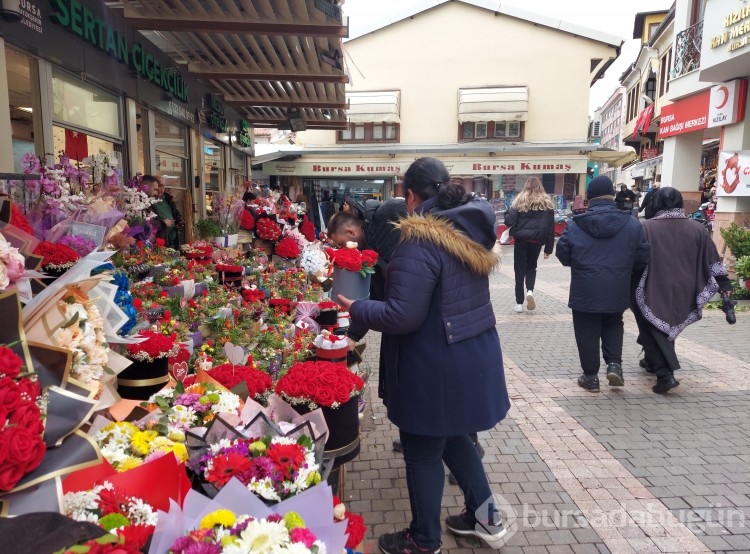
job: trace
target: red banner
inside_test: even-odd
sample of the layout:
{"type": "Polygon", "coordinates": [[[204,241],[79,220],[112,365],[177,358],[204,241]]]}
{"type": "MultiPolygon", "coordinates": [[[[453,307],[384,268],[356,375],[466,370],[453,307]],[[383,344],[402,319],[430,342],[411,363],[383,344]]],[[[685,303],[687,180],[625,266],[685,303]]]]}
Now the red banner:
{"type": "Polygon", "coordinates": [[[702,92],[662,107],[659,128],[659,139],[708,128],[708,118],[710,90],[706,90],[702,92]]]}

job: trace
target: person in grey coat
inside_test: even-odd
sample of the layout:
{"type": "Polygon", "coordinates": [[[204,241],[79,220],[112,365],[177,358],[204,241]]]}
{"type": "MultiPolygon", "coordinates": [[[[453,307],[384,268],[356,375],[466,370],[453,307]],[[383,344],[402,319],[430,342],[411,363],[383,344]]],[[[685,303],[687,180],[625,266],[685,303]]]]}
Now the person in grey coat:
{"type": "Polygon", "coordinates": [[[650,261],[650,248],[640,223],[627,212],[617,209],[614,201],[615,191],[611,180],[605,176],[598,176],[590,182],[587,191],[590,206],[585,213],[573,217],[559,239],[556,248],[556,256],[563,265],[571,268],[571,281],[568,305],[572,310],[574,332],[583,373],[578,379],[578,385],[591,392],[599,392],[600,343],[604,360],[607,365],[607,380],[612,387],[625,385],[622,370],[622,352],[624,332],[623,312],[630,307],[630,286],[634,273],[640,274],[650,261]]]}
{"type": "Polygon", "coordinates": [[[492,497],[483,463],[468,433],[491,429],[504,418],[510,406],[494,312],[490,299],[489,277],[499,260],[493,250],[496,241],[494,213],[487,201],[469,196],[460,185],[453,185],[445,165],[435,158],[421,158],[412,163],[404,177],[407,210],[411,215],[400,222],[401,239],[387,268],[385,301],[337,299],[354,320],[382,333],[380,370],[384,373],[383,399],[390,420],[399,428],[406,466],[406,478],[412,510],[412,521],[406,530],[381,536],[378,544],[385,554],[438,552],[441,542],[440,513],[446,463],[465,495],[465,512],[446,518],[447,529],[456,535],[474,535],[499,548],[505,530],[493,514],[490,525],[483,509],[492,497]],[[478,516],[486,525],[478,525],[478,516]]]}

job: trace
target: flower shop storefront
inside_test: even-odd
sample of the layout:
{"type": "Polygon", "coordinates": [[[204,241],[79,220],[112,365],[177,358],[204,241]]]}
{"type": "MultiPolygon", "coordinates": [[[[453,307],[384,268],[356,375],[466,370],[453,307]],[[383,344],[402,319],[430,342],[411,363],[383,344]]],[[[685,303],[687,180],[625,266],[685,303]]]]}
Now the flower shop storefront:
{"type": "Polygon", "coordinates": [[[135,178],[137,174],[154,174],[162,177],[190,232],[195,218],[206,214],[205,189],[215,187],[223,191],[234,175],[246,175],[248,159],[253,152],[247,122],[233,109],[217,104],[210,89],[178,68],[157,46],[128,26],[119,14],[92,0],[60,0],[52,3],[28,4],[19,23],[0,22],[6,66],[2,81],[7,82],[11,126],[7,131],[5,172],[22,173],[27,167],[23,156],[43,155],[47,164],[55,164],[62,153],[75,167],[91,166],[91,159],[102,152],[121,179],[135,178]],[[201,169],[207,166],[215,169],[209,180],[201,169]],[[214,163],[217,158],[231,159],[233,163],[214,163]],[[38,19],[39,23],[29,27],[29,18],[38,19]],[[209,151],[208,141],[219,149],[209,151]]]}

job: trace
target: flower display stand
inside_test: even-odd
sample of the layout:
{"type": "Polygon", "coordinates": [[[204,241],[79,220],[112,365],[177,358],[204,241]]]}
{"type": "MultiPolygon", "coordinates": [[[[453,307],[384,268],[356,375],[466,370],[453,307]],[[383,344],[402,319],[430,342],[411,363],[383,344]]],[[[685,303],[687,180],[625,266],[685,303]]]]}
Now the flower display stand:
{"type": "Polygon", "coordinates": [[[333,282],[331,293],[331,297],[335,302],[340,294],[351,300],[357,300],[369,298],[371,274],[368,274],[364,277],[359,273],[336,267],[334,267],[332,278],[333,282]]]}
{"type": "Polygon", "coordinates": [[[118,385],[118,393],[122,398],[138,400],[146,400],[153,394],[159,391],[169,382],[168,367],[168,358],[164,357],[151,362],[145,361],[135,361],[118,375],[117,381],[118,385]]]}

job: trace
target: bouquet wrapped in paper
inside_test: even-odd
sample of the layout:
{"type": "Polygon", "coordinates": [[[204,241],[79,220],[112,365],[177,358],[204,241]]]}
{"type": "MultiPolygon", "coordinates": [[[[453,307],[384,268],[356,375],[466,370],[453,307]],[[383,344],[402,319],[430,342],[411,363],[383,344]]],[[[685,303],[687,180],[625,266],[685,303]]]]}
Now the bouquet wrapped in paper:
{"type": "Polygon", "coordinates": [[[271,507],[267,506],[252,494],[236,479],[232,479],[213,499],[209,499],[194,491],[189,492],[182,509],[173,503],[168,513],[159,513],[159,521],[149,549],[149,554],[204,552],[235,554],[257,552],[293,552],[301,554],[340,554],[344,549],[347,537],[346,521],[335,521],[333,514],[333,497],[330,487],[326,485],[314,487],[271,507]]]}
{"type": "Polygon", "coordinates": [[[323,463],[324,447],[328,431],[321,413],[312,413],[302,417],[277,397],[270,397],[268,409],[249,400],[241,417],[217,416],[202,433],[187,432],[187,446],[190,459],[189,465],[199,478],[206,493],[214,497],[229,481],[232,477],[236,477],[246,488],[267,502],[277,502],[295,495],[320,483],[329,469],[323,463]]]}

